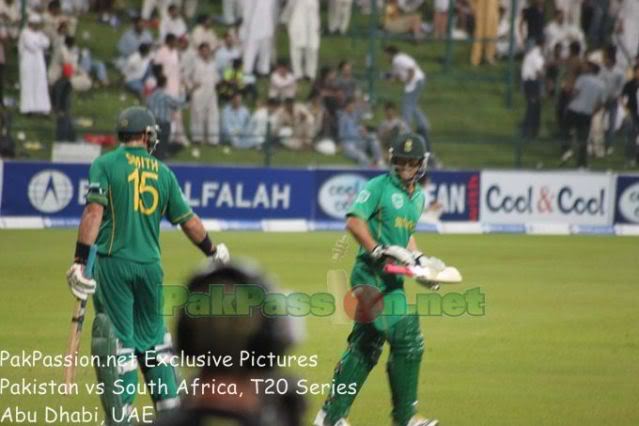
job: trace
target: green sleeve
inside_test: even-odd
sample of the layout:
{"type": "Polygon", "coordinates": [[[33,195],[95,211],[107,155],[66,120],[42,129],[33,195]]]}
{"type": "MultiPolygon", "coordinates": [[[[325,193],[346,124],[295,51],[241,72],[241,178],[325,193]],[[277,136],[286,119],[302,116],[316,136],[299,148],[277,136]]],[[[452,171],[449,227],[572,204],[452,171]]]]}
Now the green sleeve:
{"type": "Polygon", "coordinates": [[[109,180],[104,163],[99,157],[91,166],[89,172],[89,184],[87,198],[86,196],[87,203],[97,203],[107,207],[109,204],[109,198],[108,194],[109,188],[109,180]]]}
{"type": "Polygon", "coordinates": [[[383,180],[379,179],[373,179],[368,181],[365,188],[359,192],[354,202],[345,216],[355,216],[367,221],[378,210],[378,206],[381,195],[383,183],[383,180]]]}
{"type": "Polygon", "coordinates": [[[184,223],[193,216],[193,212],[185,199],[173,172],[169,170],[170,178],[168,200],[165,212],[166,217],[172,224],[177,225],[184,223]]]}

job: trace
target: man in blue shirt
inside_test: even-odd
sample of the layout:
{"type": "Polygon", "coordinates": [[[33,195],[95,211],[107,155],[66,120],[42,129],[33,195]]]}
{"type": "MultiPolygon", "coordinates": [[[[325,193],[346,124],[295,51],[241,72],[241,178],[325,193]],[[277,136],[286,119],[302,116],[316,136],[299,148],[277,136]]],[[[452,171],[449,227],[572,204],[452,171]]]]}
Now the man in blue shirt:
{"type": "Polygon", "coordinates": [[[242,149],[247,148],[253,148],[256,144],[256,138],[252,138],[250,134],[250,123],[251,115],[248,109],[242,103],[242,96],[239,92],[235,92],[229,102],[224,108],[222,112],[222,133],[224,140],[228,141],[233,147],[242,149]]]}
{"type": "Polygon", "coordinates": [[[338,136],[345,156],[363,166],[367,166],[373,164],[379,166],[384,166],[383,157],[380,144],[374,134],[369,134],[368,130],[361,124],[361,116],[356,110],[356,102],[353,98],[347,100],[344,109],[338,113],[338,136]]]}

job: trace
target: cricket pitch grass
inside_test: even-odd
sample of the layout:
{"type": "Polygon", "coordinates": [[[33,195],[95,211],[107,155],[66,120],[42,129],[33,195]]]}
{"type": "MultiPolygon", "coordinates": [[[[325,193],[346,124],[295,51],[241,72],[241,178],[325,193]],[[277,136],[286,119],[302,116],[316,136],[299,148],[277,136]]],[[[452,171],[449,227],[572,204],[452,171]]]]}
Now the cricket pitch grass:
{"type": "MultiPolygon", "coordinates": [[[[442,293],[479,288],[485,297],[484,316],[428,316],[420,319],[426,347],[420,375],[419,412],[439,419],[443,425],[638,425],[639,421],[639,239],[623,237],[480,235],[469,236],[420,234],[416,237],[422,250],[460,268],[465,280],[461,286],[442,286],[442,293]]],[[[73,300],[63,277],[72,260],[76,230],[0,231],[0,350],[16,354],[40,351],[46,354],[63,354],[66,348],[73,300]]],[[[296,233],[288,234],[242,232],[213,234],[213,240],[226,242],[233,256],[253,257],[286,289],[308,293],[327,292],[327,276],[349,275],[357,246],[343,233],[296,233]]],[[[307,316],[305,340],[293,353],[318,356],[318,366],[295,369],[294,373],[312,383],[330,383],[334,367],[343,350],[351,325],[332,317],[307,316]]],[[[388,347],[353,405],[349,418],[353,425],[389,425],[391,405],[385,369],[388,347]]],[[[203,257],[180,232],[163,232],[162,241],[165,284],[180,285],[203,257]]],[[[0,396],[0,419],[7,409],[42,411],[45,405],[101,412],[98,397],[83,391],[77,396],[37,395],[12,395],[8,387],[0,396]]],[[[62,368],[12,367],[6,361],[0,368],[0,379],[10,383],[62,381],[62,368]]],[[[90,307],[82,338],[81,353],[88,355],[93,311],[90,307]]],[[[308,395],[308,425],[326,395],[308,395]]],[[[78,368],[77,379],[80,386],[96,382],[92,368],[78,368]]],[[[409,299],[426,290],[407,279],[409,299]]],[[[148,395],[137,398],[137,407],[151,404],[148,395]]],[[[46,424],[41,411],[38,424],[46,424]]]]}

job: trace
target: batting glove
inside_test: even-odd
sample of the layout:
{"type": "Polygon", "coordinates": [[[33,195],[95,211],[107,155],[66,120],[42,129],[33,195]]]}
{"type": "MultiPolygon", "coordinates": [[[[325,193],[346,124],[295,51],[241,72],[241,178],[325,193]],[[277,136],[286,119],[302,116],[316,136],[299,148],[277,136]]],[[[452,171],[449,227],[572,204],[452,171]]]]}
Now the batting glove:
{"type": "Polygon", "coordinates": [[[428,271],[426,275],[420,276],[416,276],[415,278],[418,283],[434,291],[439,290],[440,286],[438,282],[434,281],[432,277],[436,277],[439,272],[443,271],[446,267],[443,261],[435,257],[427,257],[422,253],[418,251],[412,253],[413,255],[415,265],[424,268],[428,271]]]}
{"type": "Polygon", "coordinates": [[[230,262],[230,253],[228,249],[225,244],[221,243],[216,245],[214,252],[212,254],[212,260],[217,263],[226,264],[230,262]]]}
{"type": "Polygon", "coordinates": [[[370,256],[375,260],[379,260],[388,257],[393,259],[401,264],[406,265],[413,265],[414,261],[413,254],[407,249],[397,245],[386,246],[382,245],[378,245],[370,252],[370,256]]]}
{"type": "Polygon", "coordinates": [[[74,263],[66,274],[68,284],[71,291],[75,297],[81,300],[87,300],[88,296],[94,294],[96,289],[96,280],[85,278],[83,272],[85,266],[79,263],[74,263]]]}

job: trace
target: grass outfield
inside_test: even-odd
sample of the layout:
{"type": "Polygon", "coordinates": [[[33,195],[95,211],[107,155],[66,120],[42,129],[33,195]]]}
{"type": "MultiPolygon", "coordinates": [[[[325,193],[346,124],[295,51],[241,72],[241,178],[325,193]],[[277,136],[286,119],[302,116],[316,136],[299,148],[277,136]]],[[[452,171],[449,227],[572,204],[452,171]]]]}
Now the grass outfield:
{"type": "MultiPolygon", "coordinates": [[[[639,424],[639,363],[639,303],[637,239],[619,237],[542,237],[503,235],[459,236],[418,235],[419,245],[460,268],[466,280],[463,289],[479,287],[486,296],[486,316],[439,317],[423,318],[422,325],[427,347],[420,377],[419,405],[422,413],[437,416],[444,425],[634,425],[639,424]]],[[[65,352],[72,302],[63,276],[72,255],[76,232],[71,230],[4,231],[0,232],[0,349],[14,352],[38,350],[52,354],[65,352]]],[[[352,241],[339,261],[332,261],[334,247],[344,234],[332,233],[287,234],[227,233],[218,235],[234,253],[258,258],[285,288],[309,292],[326,291],[326,275],[328,270],[350,269],[355,246],[352,241]]],[[[308,339],[296,352],[319,355],[319,366],[297,372],[312,382],[328,382],[351,326],[334,324],[329,318],[307,318],[308,339]]],[[[389,425],[390,400],[384,368],[385,353],[353,406],[350,419],[354,425],[389,425]]],[[[167,283],[180,283],[201,255],[177,232],[163,233],[163,256],[167,283]]],[[[8,407],[40,411],[41,418],[44,404],[93,411],[99,404],[97,397],[84,394],[78,397],[0,395],[0,417],[8,407]]],[[[62,369],[15,368],[0,366],[0,377],[12,380],[61,380],[62,369]]],[[[92,369],[78,370],[79,384],[95,381],[92,369]]],[[[310,400],[309,420],[318,408],[323,398],[317,395],[310,400]]],[[[89,351],[87,330],[81,346],[84,354],[89,351]]],[[[412,296],[418,288],[411,283],[407,284],[412,296]]]]}

